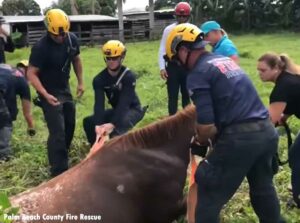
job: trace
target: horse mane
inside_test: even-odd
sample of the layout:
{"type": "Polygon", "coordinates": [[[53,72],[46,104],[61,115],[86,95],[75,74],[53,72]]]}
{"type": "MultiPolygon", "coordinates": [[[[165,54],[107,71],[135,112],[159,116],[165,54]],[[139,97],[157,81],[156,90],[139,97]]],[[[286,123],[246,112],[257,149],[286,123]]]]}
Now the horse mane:
{"type": "Polygon", "coordinates": [[[175,137],[178,137],[178,131],[185,132],[194,131],[194,127],[196,122],[196,113],[195,106],[191,105],[178,112],[174,115],[167,117],[159,121],[155,122],[140,129],[133,131],[121,136],[117,137],[113,139],[104,146],[113,147],[117,144],[130,145],[142,148],[146,148],[158,146],[175,137]]]}

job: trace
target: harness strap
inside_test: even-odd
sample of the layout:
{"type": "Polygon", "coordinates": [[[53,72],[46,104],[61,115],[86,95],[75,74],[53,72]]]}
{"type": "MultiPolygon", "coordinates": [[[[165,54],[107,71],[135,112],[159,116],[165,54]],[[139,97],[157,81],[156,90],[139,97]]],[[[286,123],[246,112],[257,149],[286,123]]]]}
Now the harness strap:
{"type": "Polygon", "coordinates": [[[121,81],[127,72],[128,71],[131,69],[127,68],[122,72],[122,73],[115,84],[115,86],[118,86],[121,81]]]}

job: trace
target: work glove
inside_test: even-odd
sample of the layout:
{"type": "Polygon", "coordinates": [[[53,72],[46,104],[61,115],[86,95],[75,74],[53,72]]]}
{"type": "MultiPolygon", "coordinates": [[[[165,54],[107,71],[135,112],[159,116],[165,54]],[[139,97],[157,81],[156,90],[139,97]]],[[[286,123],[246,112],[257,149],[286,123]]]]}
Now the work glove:
{"type": "Polygon", "coordinates": [[[27,134],[32,137],[36,134],[36,130],[32,128],[30,128],[27,130],[27,134]]]}
{"type": "Polygon", "coordinates": [[[208,150],[208,145],[205,145],[201,144],[195,140],[193,140],[190,145],[191,153],[193,155],[197,155],[204,158],[204,156],[205,158],[208,150]]]}

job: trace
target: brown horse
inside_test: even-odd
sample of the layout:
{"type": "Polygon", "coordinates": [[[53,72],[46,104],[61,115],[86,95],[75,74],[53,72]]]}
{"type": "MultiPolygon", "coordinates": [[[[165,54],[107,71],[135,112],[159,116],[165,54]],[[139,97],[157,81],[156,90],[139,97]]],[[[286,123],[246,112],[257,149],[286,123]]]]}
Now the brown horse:
{"type": "Polygon", "coordinates": [[[20,207],[20,219],[13,222],[86,222],[123,223],[168,223],[179,217],[179,210],[182,206],[184,188],[189,160],[189,148],[191,137],[193,136],[196,122],[196,116],[195,107],[190,107],[172,116],[138,130],[113,139],[102,148],[90,157],[66,172],[44,184],[15,196],[11,198],[12,205],[20,207]],[[25,219],[34,216],[40,220],[29,220],[25,219]]]}

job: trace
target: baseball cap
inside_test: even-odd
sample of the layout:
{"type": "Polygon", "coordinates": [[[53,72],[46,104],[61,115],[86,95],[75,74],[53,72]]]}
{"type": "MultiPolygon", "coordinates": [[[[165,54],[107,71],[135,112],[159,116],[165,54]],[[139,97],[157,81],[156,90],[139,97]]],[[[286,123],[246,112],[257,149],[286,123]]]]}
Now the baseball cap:
{"type": "Polygon", "coordinates": [[[221,28],[220,24],[215,21],[208,21],[204,23],[203,23],[200,28],[203,32],[205,35],[210,32],[214,30],[221,30],[221,28]]]}

